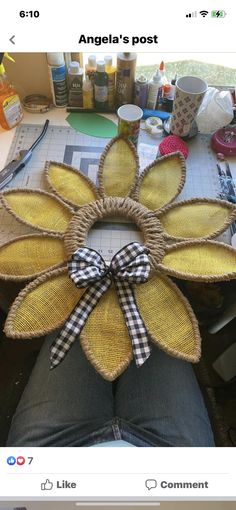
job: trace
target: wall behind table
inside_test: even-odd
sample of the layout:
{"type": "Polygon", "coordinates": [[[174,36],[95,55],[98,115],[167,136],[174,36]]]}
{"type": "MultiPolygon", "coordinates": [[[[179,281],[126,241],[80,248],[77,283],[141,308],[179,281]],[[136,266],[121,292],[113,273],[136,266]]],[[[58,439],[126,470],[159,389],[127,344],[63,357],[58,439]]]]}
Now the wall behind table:
{"type": "Polygon", "coordinates": [[[16,89],[21,99],[25,96],[31,94],[43,94],[51,97],[47,63],[46,57],[46,53],[9,53],[15,59],[15,63],[11,62],[4,58],[4,65],[9,79],[16,89]]]}

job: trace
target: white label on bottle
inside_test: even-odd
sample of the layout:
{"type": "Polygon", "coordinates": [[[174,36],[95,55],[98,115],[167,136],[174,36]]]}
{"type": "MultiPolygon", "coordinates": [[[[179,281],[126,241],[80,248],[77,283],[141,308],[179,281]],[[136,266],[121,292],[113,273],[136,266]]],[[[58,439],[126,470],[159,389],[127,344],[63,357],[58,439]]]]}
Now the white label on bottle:
{"type": "Polygon", "coordinates": [[[22,118],[23,114],[20,101],[18,96],[17,95],[13,95],[9,97],[3,102],[3,109],[6,120],[9,127],[10,128],[14,127],[17,123],[19,123],[22,118]]]}
{"type": "Polygon", "coordinates": [[[106,86],[101,86],[95,85],[95,100],[98,102],[106,102],[108,98],[108,87],[106,86]]]}

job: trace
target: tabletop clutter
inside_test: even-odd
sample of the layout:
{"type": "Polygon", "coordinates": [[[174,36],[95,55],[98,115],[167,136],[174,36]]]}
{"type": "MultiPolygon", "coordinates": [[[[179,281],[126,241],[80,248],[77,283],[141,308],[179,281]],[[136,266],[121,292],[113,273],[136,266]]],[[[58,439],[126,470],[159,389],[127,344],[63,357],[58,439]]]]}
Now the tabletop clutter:
{"type": "MultiPolygon", "coordinates": [[[[136,147],[141,127],[154,138],[158,138],[158,156],[180,151],[187,158],[189,149],[186,142],[199,132],[211,135],[211,147],[219,159],[236,155],[236,126],[234,128],[236,107],[235,90],[219,90],[214,87],[209,87],[203,78],[192,76],[174,76],[167,78],[164,61],[160,62],[153,76],[149,81],[146,75],[136,73],[137,53],[117,53],[117,61],[115,66],[112,55],[106,55],[103,60],[97,60],[97,55],[90,55],[87,62],[83,68],[81,53],[45,53],[47,62],[52,99],[39,95],[28,95],[23,100],[23,105],[26,110],[35,113],[48,111],[53,104],[56,108],[65,108],[79,118],[74,124],[66,118],[72,127],[81,123],[78,113],[97,113],[118,113],[118,134],[129,139],[136,147]]],[[[17,91],[7,78],[4,66],[4,58],[14,61],[7,53],[0,53],[0,124],[5,129],[11,129],[23,119],[23,111],[17,91]]],[[[224,188],[222,197],[236,203],[236,193],[232,193],[232,185],[228,194],[224,188]]],[[[8,168],[3,181],[4,168],[1,174],[0,187],[4,186],[8,179],[8,168]]],[[[223,182],[221,173],[219,182],[223,182]]],[[[91,122],[95,122],[92,115],[91,122]]],[[[97,121],[99,116],[95,115],[97,121]]]]}
{"type": "MultiPolygon", "coordinates": [[[[120,120],[119,127],[120,134],[127,136],[136,144],[140,120],[145,119],[144,128],[153,136],[162,136],[163,132],[162,120],[167,120],[172,113],[169,129],[173,135],[185,137],[190,134],[193,123],[196,118],[199,131],[205,133],[211,133],[229,124],[234,116],[235,96],[228,91],[220,91],[213,87],[208,87],[205,81],[199,77],[189,76],[177,77],[177,75],[167,78],[164,61],[161,61],[151,79],[146,78],[145,74],[136,72],[137,54],[128,52],[118,53],[116,65],[113,61],[113,55],[106,55],[103,60],[97,60],[97,55],[90,55],[87,62],[83,68],[81,53],[74,54],[57,52],[51,52],[46,55],[52,98],[51,103],[58,108],[68,107],[71,111],[117,113],[120,120]],[[124,105],[132,105],[137,107],[131,108],[124,105]]],[[[0,53],[0,124],[5,129],[11,129],[22,120],[23,113],[19,97],[14,87],[7,78],[4,66],[4,58],[14,61],[7,53],[0,53]]],[[[44,112],[49,109],[50,101],[40,95],[40,90],[38,95],[30,95],[23,99],[23,105],[29,112],[44,112]]]]}
{"type": "MultiPolygon", "coordinates": [[[[83,68],[81,52],[76,54],[53,52],[45,54],[47,62],[52,99],[46,98],[39,94],[27,96],[23,99],[23,104],[26,110],[33,112],[46,112],[53,105],[58,108],[67,108],[71,112],[117,113],[119,120],[118,132],[137,145],[140,126],[154,137],[161,137],[167,133],[183,138],[191,136],[197,132],[212,134],[231,123],[234,117],[235,103],[235,92],[225,91],[220,91],[214,87],[208,87],[205,81],[199,77],[189,76],[174,76],[167,78],[164,61],[161,61],[151,79],[147,78],[144,73],[138,74],[136,70],[137,54],[128,52],[118,53],[116,65],[112,55],[106,55],[103,60],[97,60],[97,55],[90,55],[87,62],[83,68]]],[[[23,112],[20,100],[17,92],[6,76],[4,65],[4,57],[15,62],[7,53],[0,53],[0,124],[5,129],[11,129],[22,120],[23,112]]],[[[231,129],[231,140],[227,139],[227,146],[225,150],[219,151],[219,137],[215,136],[212,146],[214,151],[217,145],[217,152],[222,152],[227,155],[236,153],[235,132],[231,129]]]]}

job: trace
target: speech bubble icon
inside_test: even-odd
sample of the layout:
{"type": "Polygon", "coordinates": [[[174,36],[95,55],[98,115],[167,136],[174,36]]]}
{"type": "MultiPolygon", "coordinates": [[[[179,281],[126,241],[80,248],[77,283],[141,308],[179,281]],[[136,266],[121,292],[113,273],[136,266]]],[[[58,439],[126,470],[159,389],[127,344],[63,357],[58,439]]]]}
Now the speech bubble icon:
{"type": "Polygon", "coordinates": [[[148,490],[155,489],[157,486],[157,480],[155,479],[148,479],[145,481],[145,485],[148,490]]]}

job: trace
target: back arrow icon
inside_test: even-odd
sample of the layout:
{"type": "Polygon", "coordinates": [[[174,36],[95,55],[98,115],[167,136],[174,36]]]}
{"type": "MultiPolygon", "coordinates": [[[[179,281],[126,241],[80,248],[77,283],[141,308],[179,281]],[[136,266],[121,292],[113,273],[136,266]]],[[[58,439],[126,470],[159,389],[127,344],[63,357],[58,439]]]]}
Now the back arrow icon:
{"type": "Polygon", "coordinates": [[[15,44],[14,40],[15,36],[14,34],[9,40],[11,43],[15,45],[15,44]]]}

